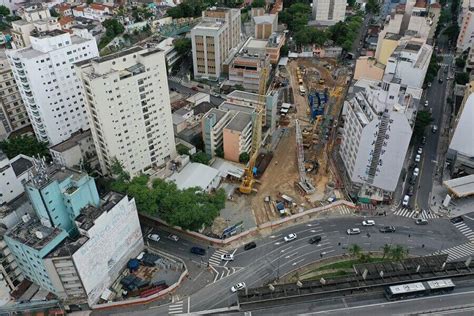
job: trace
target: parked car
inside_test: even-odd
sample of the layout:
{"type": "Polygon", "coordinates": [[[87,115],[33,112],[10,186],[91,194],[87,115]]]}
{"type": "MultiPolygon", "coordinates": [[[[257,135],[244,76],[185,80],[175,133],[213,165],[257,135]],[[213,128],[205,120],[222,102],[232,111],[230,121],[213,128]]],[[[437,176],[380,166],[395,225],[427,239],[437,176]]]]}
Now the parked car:
{"type": "Polygon", "coordinates": [[[419,168],[415,168],[413,172],[413,176],[416,177],[419,175],[419,168]]]}
{"type": "Polygon", "coordinates": [[[415,162],[420,162],[421,158],[421,157],[418,153],[415,157],[415,162]]]}
{"type": "Polygon", "coordinates": [[[438,129],[437,125],[433,125],[431,131],[432,129],[432,133],[436,133],[438,129]]]}
{"type": "Polygon", "coordinates": [[[402,202],[402,206],[408,206],[410,198],[409,195],[405,195],[402,202]]]}
{"type": "Polygon", "coordinates": [[[431,83],[432,82],[428,83],[428,87],[431,87],[431,83]]]}
{"type": "Polygon", "coordinates": [[[427,99],[424,104],[425,107],[428,107],[429,103],[429,102],[427,99]]]}
{"type": "Polygon", "coordinates": [[[347,229],[347,234],[350,235],[360,234],[361,232],[359,228],[349,228],[351,229],[347,229]]]}
{"type": "Polygon", "coordinates": [[[287,242],[295,240],[297,237],[298,236],[294,233],[292,233],[284,237],[284,241],[287,242]]]}
{"type": "Polygon", "coordinates": [[[255,242],[251,242],[249,243],[244,246],[244,250],[249,250],[255,248],[256,248],[256,244],[255,242]]]}
{"type": "Polygon", "coordinates": [[[363,226],[373,226],[375,225],[375,221],[373,220],[364,220],[362,223],[363,226]]]}
{"type": "Polygon", "coordinates": [[[221,255],[221,260],[226,261],[233,261],[234,259],[234,255],[232,254],[225,254],[221,255]]]}
{"type": "Polygon", "coordinates": [[[160,240],[160,236],[157,234],[148,234],[147,238],[150,240],[157,242],[160,240]]]}
{"type": "Polygon", "coordinates": [[[175,235],[171,234],[170,233],[167,237],[167,238],[176,242],[179,240],[179,237],[175,235]]]}
{"type": "Polygon", "coordinates": [[[415,220],[415,224],[418,225],[424,225],[428,224],[428,221],[426,219],[422,218],[418,218],[415,220]]]}
{"type": "Polygon", "coordinates": [[[311,244],[318,243],[322,240],[322,237],[320,236],[315,236],[311,238],[307,241],[311,244]]]}
{"type": "Polygon", "coordinates": [[[235,293],[236,292],[245,288],[246,286],[247,285],[243,282],[239,282],[241,283],[238,283],[231,287],[231,292],[235,293]]]}
{"type": "Polygon", "coordinates": [[[410,185],[407,190],[407,191],[406,195],[411,196],[413,196],[414,192],[414,186],[410,185]]]}
{"type": "Polygon", "coordinates": [[[426,145],[426,136],[423,136],[422,139],[421,143],[424,145],[425,143],[426,145]]]}
{"type": "Polygon", "coordinates": [[[440,77],[438,81],[441,85],[443,83],[443,79],[441,78],[440,77]]]}
{"type": "Polygon", "coordinates": [[[384,226],[380,228],[379,231],[383,233],[388,233],[395,232],[395,227],[393,226],[384,226]]]}
{"type": "Polygon", "coordinates": [[[450,219],[451,223],[455,224],[464,221],[463,217],[461,216],[457,216],[459,217],[454,217],[450,219]]]}
{"type": "Polygon", "coordinates": [[[417,152],[420,156],[421,155],[423,150],[421,149],[423,148],[419,147],[417,152]]]}
{"type": "Polygon", "coordinates": [[[416,177],[412,177],[414,176],[410,177],[409,183],[412,185],[414,185],[416,182],[416,177]]]}
{"type": "Polygon", "coordinates": [[[205,255],[206,252],[205,249],[198,247],[192,247],[190,251],[191,251],[191,253],[202,256],[205,255]]]}

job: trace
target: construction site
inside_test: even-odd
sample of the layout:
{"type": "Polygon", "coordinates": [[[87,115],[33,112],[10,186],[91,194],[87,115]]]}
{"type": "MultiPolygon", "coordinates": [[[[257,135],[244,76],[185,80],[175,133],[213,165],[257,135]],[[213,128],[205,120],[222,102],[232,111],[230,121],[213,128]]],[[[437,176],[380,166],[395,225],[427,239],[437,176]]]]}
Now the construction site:
{"type": "MultiPolygon", "coordinates": [[[[341,190],[341,182],[336,175],[331,159],[333,147],[338,140],[338,117],[342,110],[346,88],[350,79],[349,69],[337,64],[334,59],[299,58],[290,61],[285,68],[280,71],[274,82],[283,81],[287,83],[286,93],[281,107],[279,127],[271,137],[276,146],[259,147],[253,163],[249,164],[249,168],[262,171],[257,178],[252,180],[255,185],[252,189],[252,194],[244,194],[249,200],[257,225],[332,202],[343,197],[341,190]]],[[[250,193],[248,188],[243,193],[250,193]]]]}

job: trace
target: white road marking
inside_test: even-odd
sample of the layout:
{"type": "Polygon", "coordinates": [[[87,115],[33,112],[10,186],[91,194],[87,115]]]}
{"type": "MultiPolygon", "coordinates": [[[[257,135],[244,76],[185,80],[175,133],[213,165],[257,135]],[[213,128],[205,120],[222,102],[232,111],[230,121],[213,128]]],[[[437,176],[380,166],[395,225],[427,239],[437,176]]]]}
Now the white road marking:
{"type": "Polygon", "coordinates": [[[298,264],[299,263],[300,263],[306,259],[307,258],[304,258],[300,260],[293,263],[291,264],[294,266],[298,264]]]}

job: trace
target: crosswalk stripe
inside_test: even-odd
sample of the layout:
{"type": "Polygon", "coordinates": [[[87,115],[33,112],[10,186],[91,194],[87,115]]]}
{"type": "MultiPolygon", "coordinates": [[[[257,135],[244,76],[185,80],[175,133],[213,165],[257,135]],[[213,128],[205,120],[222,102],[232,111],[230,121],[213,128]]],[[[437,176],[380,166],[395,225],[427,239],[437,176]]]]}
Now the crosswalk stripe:
{"type": "Polygon", "coordinates": [[[456,246],[446,249],[437,252],[437,253],[444,254],[448,254],[448,261],[451,261],[470,256],[474,255],[474,243],[468,242],[470,243],[467,243],[456,246]]]}

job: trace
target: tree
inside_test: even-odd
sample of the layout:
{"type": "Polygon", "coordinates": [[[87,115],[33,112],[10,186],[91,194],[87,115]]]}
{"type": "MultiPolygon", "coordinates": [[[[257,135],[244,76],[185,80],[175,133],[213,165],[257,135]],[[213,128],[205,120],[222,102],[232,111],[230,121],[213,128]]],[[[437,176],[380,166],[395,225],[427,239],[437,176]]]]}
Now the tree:
{"type": "Polygon", "coordinates": [[[463,69],[464,69],[464,68],[466,64],[466,60],[464,59],[465,58],[459,57],[455,59],[455,63],[456,67],[463,69]]]}
{"type": "Polygon", "coordinates": [[[360,253],[362,252],[362,248],[358,245],[357,244],[353,244],[349,246],[348,251],[350,255],[350,256],[355,257],[359,257],[360,253]]]}
{"type": "Polygon", "coordinates": [[[470,77],[469,73],[465,72],[461,73],[457,73],[455,77],[455,81],[457,84],[464,85],[468,83],[470,79],[470,77]]]}
{"type": "Polygon", "coordinates": [[[178,144],[176,147],[177,153],[180,155],[189,155],[189,149],[185,146],[182,144],[178,144]]]}
{"type": "Polygon", "coordinates": [[[106,33],[107,35],[116,36],[123,33],[125,31],[125,27],[117,20],[112,18],[104,21],[102,24],[106,29],[106,33]]]}
{"type": "Polygon", "coordinates": [[[179,38],[175,40],[174,40],[173,44],[177,52],[180,56],[183,56],[188,55],[191,50],[192,46],[191,39],[187,38],[179,38]]]}
{"type": "Polygon", "coordinates": [[[408,249],[406,249],[402,246],[401,245],[397,245],[391,249],[390,256],[394,261],[400,261],[406,258],[408,254],[408,249]]]}
{"type": "Polygon", "coordinates": [[[208,165],[210,161],[210,157],[204,152],[199,152],[191,156],[191,160],[194,162],[201,163],[207,165],[208,165]]]}
{"type": "Polygon", "coordinates": [[[254,8],[265,8],[266,6],[266,1],[264,0],[254,0],[251,5],[253,9],[254,8]]]}
{"type": "Polygon", "coordinates": [[[5,17],[9,16],[10,14],[10,9],[7,7],[3,5],[0,5],[0,16],[5,17]]]}
{"type": "Polygon", "coordinates": [[[423,136],[426,128],[432,121],[433,120],[430,113],[427,111],[419,111],[416,117],[413,135],[414,138],[420,140],[423,136]]]}
{"type": "Polygon", "coordinates": [[[393,247],[389,244],[386,244],[382,247],[383,257],[382,259],[384,259],[390,255],[392,248],[393,247]]]}
{"type": "Polygon", "coordinates": [[[115,156],[112,160],[111,169],[112,176],[113,174],[117,180],[118,181],[123,182],[127,182],[130,180],[130,176],[128,172],[125,171],[123,165],[121,161],[119,161],[115,156]]]}
{"type": "Polygon", "coordinates": [[[289,50],[288,45],[287,44],[283,45],[280,49],[280,54],[282,57],[287,56],[288,56],[289,50]]]}
{"type": "Polygon", "coordinates": [[[239,156],[239,162],[244,164],[248,163],[248,162],[250,158],[249,154],[246,152],[242,152],[239,156]]]}
{"type": "Polygon", "coordinates": [[[50,15],[53,17],[58,17],[61,15],[54,9],[56,8],[52,8],[48,11],[50,11],[50,15]]]}
{"type": "Polygon", "coordinates": [[[215,154],[217,157],[224,158],[224,152],[223,147],[220,147],[215,150],[215,154]]]}
{"type": "Polygon", "coordinates": [[[377,15],[378,14],[380,10],[380,6],[378,2],[378,0],[368,0],[366,6],[366,8],[367,12],[372,13],[370,14],[377,15]]]}
{"type": "Polygon", "coordinates": [[[347,3],[349,7],[354,7],[355,3],[356,5],[356,0],[347,0],[347,3]]]}
{"type": "Polygon", "coordinates": [[[7,139],[0,142],[0,150],[4,152],[10,159],[20,154],[23,154],[32,157],[45,157],[50,161],[50,154],[48,148],[48,144],[44,142],[39,142],[35,137],[31,136],[27,136],[23,135],[7,139]]]}
{"type": "Polygon", "coordinates": [[[93,0],[86,0],[86,3],[89,5],[93,3],[95,1],[93,0]]]}

